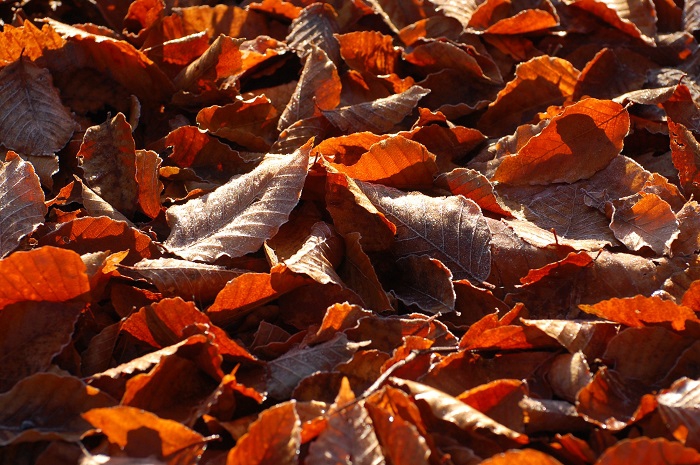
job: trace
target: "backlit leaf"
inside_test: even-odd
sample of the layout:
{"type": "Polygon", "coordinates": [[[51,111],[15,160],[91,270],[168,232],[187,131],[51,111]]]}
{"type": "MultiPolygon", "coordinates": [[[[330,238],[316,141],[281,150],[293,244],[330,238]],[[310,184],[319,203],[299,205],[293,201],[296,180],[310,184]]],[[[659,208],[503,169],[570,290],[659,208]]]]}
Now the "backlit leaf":
{"type": "Polygon", "coordinates": [[[254,171],[232,180],[210,193],[181,205],[171,207],[166,211],[171,232],[164,244],[170,251],[186,259],[212,262],[222,256],[237,257],[258,250],[265,241],[274,235],[296,205],[307,173],[310,146],[306,145],[290,155],[268,155],[254,171]]]}
{"type": "Polygon", "coordinates": [[[613,209],[612,219],[610,226],[616,237],[630,249],[637,251],[644,247],[648,247],[658,254],[665,253],[679,234],[679,224],[669,204],[655,194],[640,193],[617,201],[612,201],[613,209]]]}
{"type": "Polygon", "coordinates": [[[392,251],[398,256],[405,256],[413,254],[426,254],[443,262],[451,271],[455,279],[472,279],[478,282],[485,280],[490,273],[491,262],[490,239],[490,232],[480,209],[473,201],[460,196],[436,198],[417,193],[407,194],[399,190],[358,181],[358,185],[373,204],[397,226],[396,238],[392,251]]]}
{"type": "Polygon", "coordinates": [[[31,164],[24,161],[18,156],[9,152],[6,161],[0,165],[0,257],[3,257],[16,248],[22,237],[30,233],[38,226],[43,223],[47,209],[44,203],[44,195],[38,178],[31,164]]]}
{"type": "Polygon", "coordinates": [[[655,296],[650,297],[636,296],[630,298],[605,300],[592,305],[580,305],[582,310],[588,313],[633,327],[641,327],[648,324],[661,323],[670,323],[675,330],[680,331],[684,329],[687,321],[699,321],[690,308],[678,305],[671,301],[661,299],[655,296]]]}
{"type": "Polygon", "coordinates": [[[26,155],[49,156],[57,152],[68,142],[76,127],[71,115],[63,105],[57,91],[53,86],[51,74],[48,70],[39,67],[24,57],[0,70],[0,92],[3,97],[0,103],[0,139],[5,147],[26,155]]]}
{"type": "Polygon", "coordinates": [[[301,444],[301,422],[296,411],[296,401],[291,401],[276,406],[264,411],[250,426],[246,434],[238,440],[235,447],[228,453],[227,464],[236,465],[262,465],[266,463],[285,464],[297,464],[297,458],[301,444]]]}
{"type": "Polygon", "coordinates": [[[699,443],[698,436],[698,431],[700,427],[700,404],[697,399],[700,391],[700,382],[683,377],[674,382],[672,386],[656,396],[659,412],[675,438],[687,446],[697,448],[699,443]]]}
{"type": "Polygon", "coordinates": [[[89,293],[89,282],[85,266],[79,255],[72,251],[60,249],[53,247],[41,247],[30,251],[17,252],[0,261],[0,309],[14,302],[31,301],[66,302],[89,293]]]}
{"type": "Polygon", "coordinates": [[[621,465],[627,463],[633,463],[641,460],[650,465],[690,465],[700,460],[700,454],[697,450],[684,446],[680,443],[663,438],[652,439],[647,437],[641,437],[634,439],[629,439],[623,440],[604,451],[594,465],[621,465]]]}
{"type": "Polygon", "coordinates": [[[629,129],[629,117],[625,109],[615,102],[595,99],[585,99],[564,109],[562,113],[552,119],[542,132],[531,138],[516,154],[504,158],[494,174],[493,180],[511,184],[544,184],[560,182],[569,183],[588,178],[598,171],[606,167],[611,160],[618,155],[622,148],[623,140],[629,129]]]}

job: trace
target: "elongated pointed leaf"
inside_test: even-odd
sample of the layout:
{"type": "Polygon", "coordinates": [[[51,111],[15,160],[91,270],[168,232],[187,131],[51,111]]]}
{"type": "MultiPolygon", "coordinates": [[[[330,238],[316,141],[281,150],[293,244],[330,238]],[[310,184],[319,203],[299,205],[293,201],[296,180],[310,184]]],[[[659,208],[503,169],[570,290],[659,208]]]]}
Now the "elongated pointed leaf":
{"type": "Polygon", "coordinates": [[[43,223],[47,209],[44,203],[44,195],[38,178],[31,164],[24,161],[17,155],[8,153],[8,161],[0,164],[0,257],[3,257],[17,247],[21,238],[30,233],[38,226],[43,223]]]}
{"type": "Polygon", "coordinates": [[[473,201],[460,196],[442,197],[435,198],[418,193],[407,194],[397,189],[357,181],[358,186],[376,207],[382,213],[397,227],[396,240],[391,250],[398,256],[405,256],[413,254],[426,254],[443,262],[452,272],[456,280],[468,278],[481,282],[489,276],[491,268],[490,233],[487,223],[478,205],[473,201]]]}
{"type": "Polygon", "coordinates": [[[329,111],[323,111],[323,115],[334,125],[346,133],[354,132],[369,131],[379,134],[386,132],[405,118],[417,104],[419,100],[428,94],[429,90],[416,85],[399,94],[369,102],[343,107],[329,111]]]}
{"type": "Polygon", "coordinates": [[[49,156],[61,149],[69,140],[75,128],[75,124],[70,113],[63,105],[56,90],[53,86],[51,75],[48,70],[39,67],[27,59],[22,58],[0,70],[0,141],[6,147],[26,155],[40,155],[49,156]]]}
{"type": "Polygon", "coordinates": [[[186,259],[212,262],[221,256],[238,257],[258,250],[267,239],[271,238],[288,218],[291,211],[297,204],[306,177],[311,145],[306,144],[291,155],[268,155],[254,171],[232,180],[209,194],[168,209],[167,214],[168,222],[172,229],[170,235],[164,244],[168,250],[186,259]]]}

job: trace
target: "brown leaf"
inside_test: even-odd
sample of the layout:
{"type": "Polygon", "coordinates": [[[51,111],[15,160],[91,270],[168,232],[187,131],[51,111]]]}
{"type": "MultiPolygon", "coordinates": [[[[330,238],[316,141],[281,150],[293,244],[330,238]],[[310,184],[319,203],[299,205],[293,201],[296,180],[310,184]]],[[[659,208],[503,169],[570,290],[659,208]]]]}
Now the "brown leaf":
{"type": "Polygon", "coordinates": [[[640,193],[636,195],[618,200],[612,202],[613,210],[610,226],[616,237],[631,250],[638,251],[644,247],[648,247],[658,254],[667,253],[672,243],[679,234],[679,223],[669,204],[655,194],[640,193]]]}
{"type": "Polygon", "coordinates": [[[524,444],[528,443],[528,437],[513,430],[495,421],[472,407],[445,393],[421,383],[392,377],[390,381],[394,386],[404,389],[419,403],[425,402],[433,415],[439,419],[452,423],[468,433],[477,434],[489,433],[495,436],[500,436],[509,439],[518,444],[524,444]]]}
{"type": "Polygon", "coordinates": [[[70,343],[76,321],[84,305],[44,302],[34,302],[26,301],[5,306],[0,313],[0,357],[3,361],[3,375],[0,381],[0,392],[7,391],[23,378],[48,369],[53,359],[70,343]]]}
{"type": "Polygon", "coordinates": [[[131,265],[143,259],[149,259],[156,258],[162,255],[160,251],[150,237],[136,229],[128,226],[125,222],[113,220],[104,216],[79,218],[66,222],[52,232],[38,239],[40,245],[50,245],[72,250],[82,254],[100,251],[109,251],[114,252],[127,250],[128,254],[121,264],[131,265]]]}
{"type": "Polygon", "coordinates": [[[297,204],[307,172],[310,148],[309,143],[290,155],[268,155],[254,171],[232,180],[210,193],[181,205],[170,207],[167,212],[168,223],[171,227],[170,235],[164,244],[170,251],[186,259],[212,262],[223,256],[238,257],[259,249],[263,242],[273,236],[282,224],[287,221],[290,212],[297,204]]]}
{"type": "Polygon", "coordinates": [[[561,182],[569,183],[588,178],[608,165],[610,161],[620,153],[624,139],[629,129],[629,117],[625,108],[615,102],[588,98],[565,108],[563,112],[552,119],[542,132],[532,138],[516,154],[504,158],[493,175],[493,180],[510,184],[545,184],[561,182]]]}
{"type": "Polygon", "coordinates": [[[511,133],[521,124],[529,122],[537,113],[551,105],[560,105],[572,95],[579,73],[569,61],[554,57],[545,56],[532,59],[517,66],[514,79],[507,84],[479,121],[478,128],[487,135],[498,136],[511,133]]]}
{"type": "Polygon", "coordinates": [[[457,168],[447,173],[440,174],[435,180],[435,185],[447,189],[454,195],[461,195],[476,202],[482,210],[487,210],[494,213],[508,217],[512,217],[511,213],[503,209],[494,193],[493,185],[490,182],[484,175],[475,170],[464,168],[457,168]]]}
{"type": "Polygon", "coordinates": [[[513,2],[501,0],[489,0],[481,4],[473,13],[468,23],[470,27],[481,29],[490,34],[507,34],[511,35],[522,34],[545,30],[559,25],[559,19],[553,6],[548,0],[536,2],[513,2]]]}
{"type": "Polygon", "coordinates": [[[403,92],[385,98],[381,98],[373,101],[349,106],[341,107],[334,110],[321,112],[331,123],[345,133],[368,131],[380,134],[387,132],[406,117],[413,109],[421,98],[427,95],[430,91],[419,86],[415,85],[403,92]]]}
{"type": "Polygon", "coordinates": [[[270,408],[262,412],[258,418],[250,426],[245,435],[238,440],[235,447],[229,451],[226,464],[234,465],[262,465],[267,463],[284,464],[292,465],[298,463],[298,456],[301,445],[301,422],[296,410],[296,401],[289,401],[270,408]]]}
{"type": "Polygon", "coordinates": [[[35,230],[42,223],[47,212],[47,208],[44,203],[44,194],[36,174],[32,165],[24,161],[16,154],[12,152],[8,152],[5,163],[0,162],[0,238],[0,258],[5,256],[19,245],[21,238],[35,230]]]}
{"type": "Polygon", "coordinates": [[[377,210],[354,181],[345,175],[330,170],[326,177],[326,208],[333,219],[334,224],[341,234],[347,234],[356,232],[361,235],[363,249],[369,252],[388,249],[392,243],[397,229],[395,225],[386,218],[384,214],[377,210]]]}
{"type": "Polygon", "coordinates": [[[290,27],[290,31],[286,38],[286,41],[291,49],[296,49],[305,52],[315,46],[324,51],[336,66],[340,63],[340,55],[339,46],[334,36],[335,33],[339,32],[339,27],[337,21],[337,14],[333,7],[329,4],[323,3],[312,3],[302,10],[298,17],[294,19],[290,27]]]}
{"type": "Polygon", "coordinates": [[[393,294],[406,305],[414,305],[422,310],[432,314],[441,313],[448,313],[455,310],[455,303],[456,295],[451,279],[453,274],[441,262],[426,255],[409,255],[396,260],[397,270],[400,277],[391,287],[393,294]]]}
{"type": "Polygon", "coordinates": [[[87,386],[77,378],[49,373],[37,373],[18,382],[11,390],[0,395],[0,445],[5,446],[14,443],[60,440],[73,442],[79,441],[84,434],[90,430],[90,425],[79,415],[87,410],[112,406],[117,402],[107,395],[92,387],[87,386]]]}
{"type": "Polygon", "coordinates": [[[336,67],[326,54],[324,50],[312,45],[306,56],[303,69],[295,90],[280,117],[277,124],[277,129],[281,131],[287,128],[296,122],[317,115],[320,110],[333,110],[340,102],[341,84],[336,67]]]}
{"type": "Polygon", "coordinates": [[[458,73],[462,76],[468,76],[474,79],[501,84],[502,80],[499,70],[491,60],[479,54],[473,46],[455,44],[447,41],[431,40],[412,48],[410,52],[405,54],[404,59],[419,68],[422,75],[426,76],[444,69],[449,69],[458,73]]]}
{"type": "Polygon", "coordinates": [[[40,247],[40,248],[25,252],[17,252],[0,261],[0,309],[15,302],[32,301],[55,302],[66,302],[84,296],[90,291],[88,278],[85,266],[79,255],[74,252],[53,247],[40,247]]]}
{"type": "Polygon", "coordinates": [[[674,437],[684,445],[697,449],[698,445],[698,428],[700,428],[700,414],[698,411],[697,395],[700,388],[698,381],[690,379],[684,377],[677,380],[668,389],[664,390],[655,397],[658,403],[658,410],[674,437]]]}
{"type": "Polygon", "coordinates": [[[376,207],[391,221],[397,225],[396,239],[391,251],[399,257],[415,254],[425,254],[438,259],[450,269],[455,279],[472,279],[478,282],[484,281],[490,273],[491,262],[490,239],[490,232],[479,207],[471,200],[458,196],[435,198],[416,193],[407,194],[396,189],[357,181],[359,187],[376,207]]]}
{"type": "Polygon", "coordinates": [[[700,249],[700,203],[691,200],[686,203],[681,210],[675,213],[679,224],[679,233],[677,237],[671,245],[671,251],[673,255],[691,255],[700,249]]]}
{"type": "Polygon", "coordinates": [[[646,437],[641,437],[634,439],[626,439],[621,441],[604,451],[594,465],[619,465],[637,462],[641,460],[650,465],[689,465],[696,463],[700,460],[700,454],[697,450],[682,446],[681,444],[664,438],[659,438],[653,439],[646,437]]]}
{"type": "Polygon", "coordinates": [[[576,353],[580,351],[589,359],[601,358],[609,341],[618,331],[617,325],[608,322],[588,321],[544,320],[531,320],[521,319],[522,324],[536,327],[555,339],[572,354],[576,353]]]}
{"type": "Polygon", "coordinates": [[[130,457],[144,457],[154,455],[160,459],[165,459],[174,454],[185,451],[186,457],[194,461],[204,450],[204,437],[176,421],[162,419],[151,413],[136,408],[125,406],[118,406],[107,408],[94,408],[82,414],[83,418],[104,434],[115,451],[122,450],[130,457]]]}
{"type": "Polygon", "coordinates": [[[296,348],[268,363],[266,368],[267,388],[269,396],[275,399],[283,399],[288,397],[299,382],[306,377],[317,371],[330,371],[338,364],[348,361],[357,350],[367,344],[349,342],[345,334],[339,333],[332,339],[312,347],[296,348]]]}
{"type": "Polygon", "coordinates": [[[566,5],[573,5],[597,16],[604,21],[634,38],[638,38],[651,45],[655,44],[654,39],[656,35],[656,13],[653,2],[647,1],[623,1],[608,4],[604,2],[596,0],[565,0],[566,5]]]}
{"type": "Polygon", "coordinates": [[[132,128],[122,113],[118,113],[115,117],[98,126],[93,126],[87,129],[84,138],[77,156],[82,160],[82,167],[86,184],[102,198],[111,204],[114,208],[128,216],[132,215],[135,211],[138,197],[138,186],[136,176],[136,163],[135,144],[132,135],[132,128]]]}
{"type": "Polygon", "coordinates": [[[392,309],[392,305],[377,276],[374,268],[368,256],[363,249],[362,244],[364,242],[360,233],[354,232],[350,232],[344,236],[346,253],[345,258],[337,271],[339,275],[347,286],[360,296],[366,308],[370,308],[376,311],[387,311],[392,309]]]}
{"type": "Polygon", "coordinates": [[[60,150],[68,142],[76,127],[70,113],[63,105],[56,89],[53,85],[50,71],[37,66],[26,58],[22,57],[0,70],[0,86],[3,96],[1,103],[3,109],[0,113],[0,138],[4,146],[26,155],[49,156],[60,150]]]}
{"type": "Polygon", "coordinates": [[[244,270],[232,269],[227,269],[221,266],[211,265],[170,258],[159,258],[154,260],[145,259],[138,262],[133,267],[138,273],[147,278],[155,285],[162,294],[169,296],[177,296],[187,299],[208,302],[214,300],[216,296],[225,286],[228,282],[244,273],[244,270]]]}

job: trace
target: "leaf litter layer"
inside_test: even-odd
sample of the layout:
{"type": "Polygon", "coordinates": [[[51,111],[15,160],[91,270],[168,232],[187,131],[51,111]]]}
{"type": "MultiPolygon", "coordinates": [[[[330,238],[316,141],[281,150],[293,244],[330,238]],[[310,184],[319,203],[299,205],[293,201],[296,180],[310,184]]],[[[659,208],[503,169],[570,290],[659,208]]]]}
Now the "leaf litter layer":
{"type": "Polygon", "coordinates": [[[0,362],[0,463],[354,464],[700,464],[700,258],[700,142],[699,2],[566,0],[460,2],[452,0],[254,1],[64,0],[60,2],[0,2],[0,187],[0,362]]]}

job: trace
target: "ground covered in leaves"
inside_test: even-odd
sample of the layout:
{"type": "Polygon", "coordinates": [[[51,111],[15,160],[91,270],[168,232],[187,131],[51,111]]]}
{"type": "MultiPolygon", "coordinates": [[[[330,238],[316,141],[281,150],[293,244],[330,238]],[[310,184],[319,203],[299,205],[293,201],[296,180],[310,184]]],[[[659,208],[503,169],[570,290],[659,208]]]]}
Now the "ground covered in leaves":
{"type": "Polygon", "coordinates": [[[700,29],[698,0],[446,0],[258,1],[237,5],[191,0],[0,1],[0,138],[4,158],[0,167],[0,464],[456,464],[700,464],[700,203],[699,50],[693,34],[700,29]]]}

